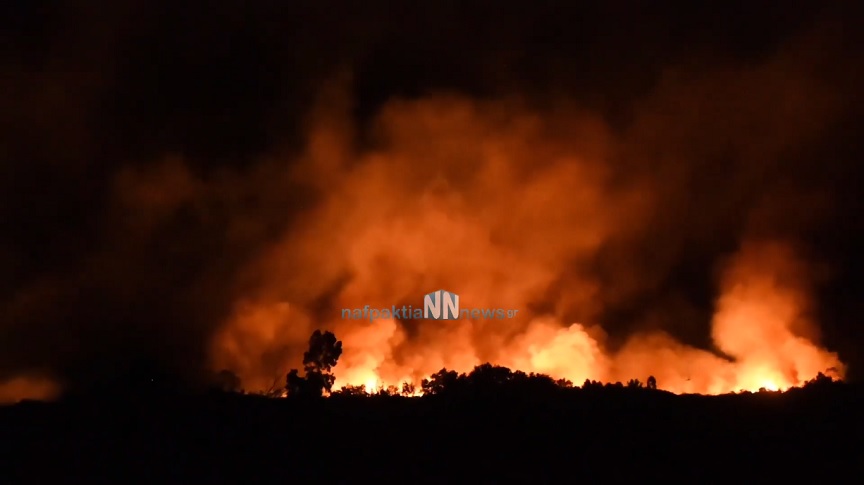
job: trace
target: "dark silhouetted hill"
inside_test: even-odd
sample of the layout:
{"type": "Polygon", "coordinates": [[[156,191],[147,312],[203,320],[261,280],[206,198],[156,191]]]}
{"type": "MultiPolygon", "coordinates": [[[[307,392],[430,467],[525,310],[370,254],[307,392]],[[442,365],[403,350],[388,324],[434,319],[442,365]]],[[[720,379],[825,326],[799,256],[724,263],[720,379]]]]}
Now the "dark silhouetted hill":
{"type": "MultiPolygon", "coordinates": [[[[864,387],[826,380],[784,393],[762,392],[711,397],[692,395],[678,396],[632,384],[571,386],[483,365],[470,376],[454,377],[445,370],[437,379],[451,383],[422,398],[345,391],[323,399],[276,399],[220,391],[192,394],[141,392],[134,400],[77,395],[55,403],[26,402],[0,409],[0,483],[15,483],[366,483],[529,483],[620,482],[624,480],[662,480],[674,482],[711,483],[722,480],[852,480],[859,472],[864,387]]],[[[424,384],[434,388],[435,376],[424,384]]]]}

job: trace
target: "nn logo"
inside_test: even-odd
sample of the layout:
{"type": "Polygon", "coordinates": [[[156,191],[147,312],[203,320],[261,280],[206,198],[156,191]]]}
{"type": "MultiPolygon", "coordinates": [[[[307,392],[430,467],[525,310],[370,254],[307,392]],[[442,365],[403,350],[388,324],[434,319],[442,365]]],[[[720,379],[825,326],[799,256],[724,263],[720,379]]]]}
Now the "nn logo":
{"type": "Polygon", "coordinates": [[[426,294],[424,298],[424,318],[440,320],[454,320],[458,318],[459,312],[459,295],[444,290],[438,290],[433,292],[426,294]]]}

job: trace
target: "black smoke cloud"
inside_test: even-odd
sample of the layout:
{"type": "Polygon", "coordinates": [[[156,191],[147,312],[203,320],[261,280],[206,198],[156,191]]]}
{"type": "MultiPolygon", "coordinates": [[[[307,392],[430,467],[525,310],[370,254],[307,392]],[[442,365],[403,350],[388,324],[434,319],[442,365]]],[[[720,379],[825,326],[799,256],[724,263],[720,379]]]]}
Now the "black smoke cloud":
{"type": "Polygon", "coordinates": [[[825,342],[856,368],[858,334],[851,323],[860,312],[860,200],[861,71],[859,12],[843,3],[732,2],[712,7],[679,2],[560,5],[551,1],[510,6],[494,2],[396,4],[388,2],[90,2],[86,6],[43,1],[2,6],[0,229],[0,378],[43,373],[69,386],[97,383],[142,363],[194,380],[208,365],[208,340],[229,315],[233,299],[255,283],[243,278],[243,268],[291,228],[296,216],[315,206],[321,193],[286,178],[266,160],[290,160],[303,151],[310,113],[321,99],[322,85],[345,78],[358,150],[376,147],[373,119],[386,102],[448,92],[480,101],[514,97],[533,110],[556,113],[572,105],[599,115],[613,134],[627,140],[615,157],[616,173],[671,181],[653,188],[661,201],[639,243],[610,243],[591,264],[599,280],[633,274],[632,285],[616,282],[600,317],[612,340],[656,319],[675,336],[706,346],[717,262],[735,249],[743,233],[795,239],[809,255],[832,269],[819,298],[825,342]]]}

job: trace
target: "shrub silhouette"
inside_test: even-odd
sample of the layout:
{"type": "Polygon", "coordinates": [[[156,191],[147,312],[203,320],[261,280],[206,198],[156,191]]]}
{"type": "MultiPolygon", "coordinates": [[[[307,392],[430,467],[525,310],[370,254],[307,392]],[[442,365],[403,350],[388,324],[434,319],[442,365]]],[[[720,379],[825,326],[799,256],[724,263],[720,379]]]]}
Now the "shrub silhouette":
{"type": "Polygon", "coordinates": [[[231,371],[226,369],[221,371],[216,375],[215,382],[215,387],[219,390],[225,392],[241,392],[241,379],[236,374],[231,371]]]}
{"type": "Polygon", "coordinates": [[[657,384],[656,380],[654,376],[649,376],[647,380],[646,388],[650,389],[657,389],[657,384]]]}
{"type": "Polygon", "coordinates": [[[413,383],[405,382],[402,385],[402,395],[407,396],[412,396],[416,391],[416,387],[413,383]]]}
{"type": "Polygon", "coordinates": [[[334,393],[334,395],[343,396],[360,396],[365,397],[369,395],[369,394],[363,385],[358,386],[346,385],[339,390],[334,393]]]}

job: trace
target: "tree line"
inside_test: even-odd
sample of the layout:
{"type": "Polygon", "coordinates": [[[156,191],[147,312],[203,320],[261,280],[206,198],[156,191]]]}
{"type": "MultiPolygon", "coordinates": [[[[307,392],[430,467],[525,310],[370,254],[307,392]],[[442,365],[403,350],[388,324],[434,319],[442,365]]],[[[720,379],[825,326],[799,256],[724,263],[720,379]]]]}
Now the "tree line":
{"type": "MultiPolygon", "coordinates": [[[[275,386],[261,394],[272,396],[285,396],[291,398],[320,398],[328,395],[333,397],[406,396],[415,396],[420,392],[424,396],[502,394],[545,394],[575,387],[571,381],[566,379],[555,379],[545,374],[529,373],[487,363],[477,366],[469,373],[462,373],[444,368],[421,381],[419,390],[414,384],[406,382],[400,387],[392,385],[375,389],[368,389],[364,386],[347,385],[336,391],[331,390],[336,380],[333,371],[343,351],[342,344],[332,332],[316,330],[310,337],[308,351],[304,352],[302,374],[299,369],[290,369],[282,386],[275,386]]],[[[654,376],[648,376],[644,383],[636,378],[624,383],[604,383],[587,379],[580,388],[587,391],[625,389],[632,390],[658,391],[657,382],[654,376]]],[[[224,370],[219,373],[217,386],[223,391],[242,392],[240,379],[232,372],[224,370]]],[[[838,381],[820,372],[817,377],[806,383],[805,387],[822,387],[838,381]]],[[[759,392],[771,392],[761,388],[759,392]]]]}

